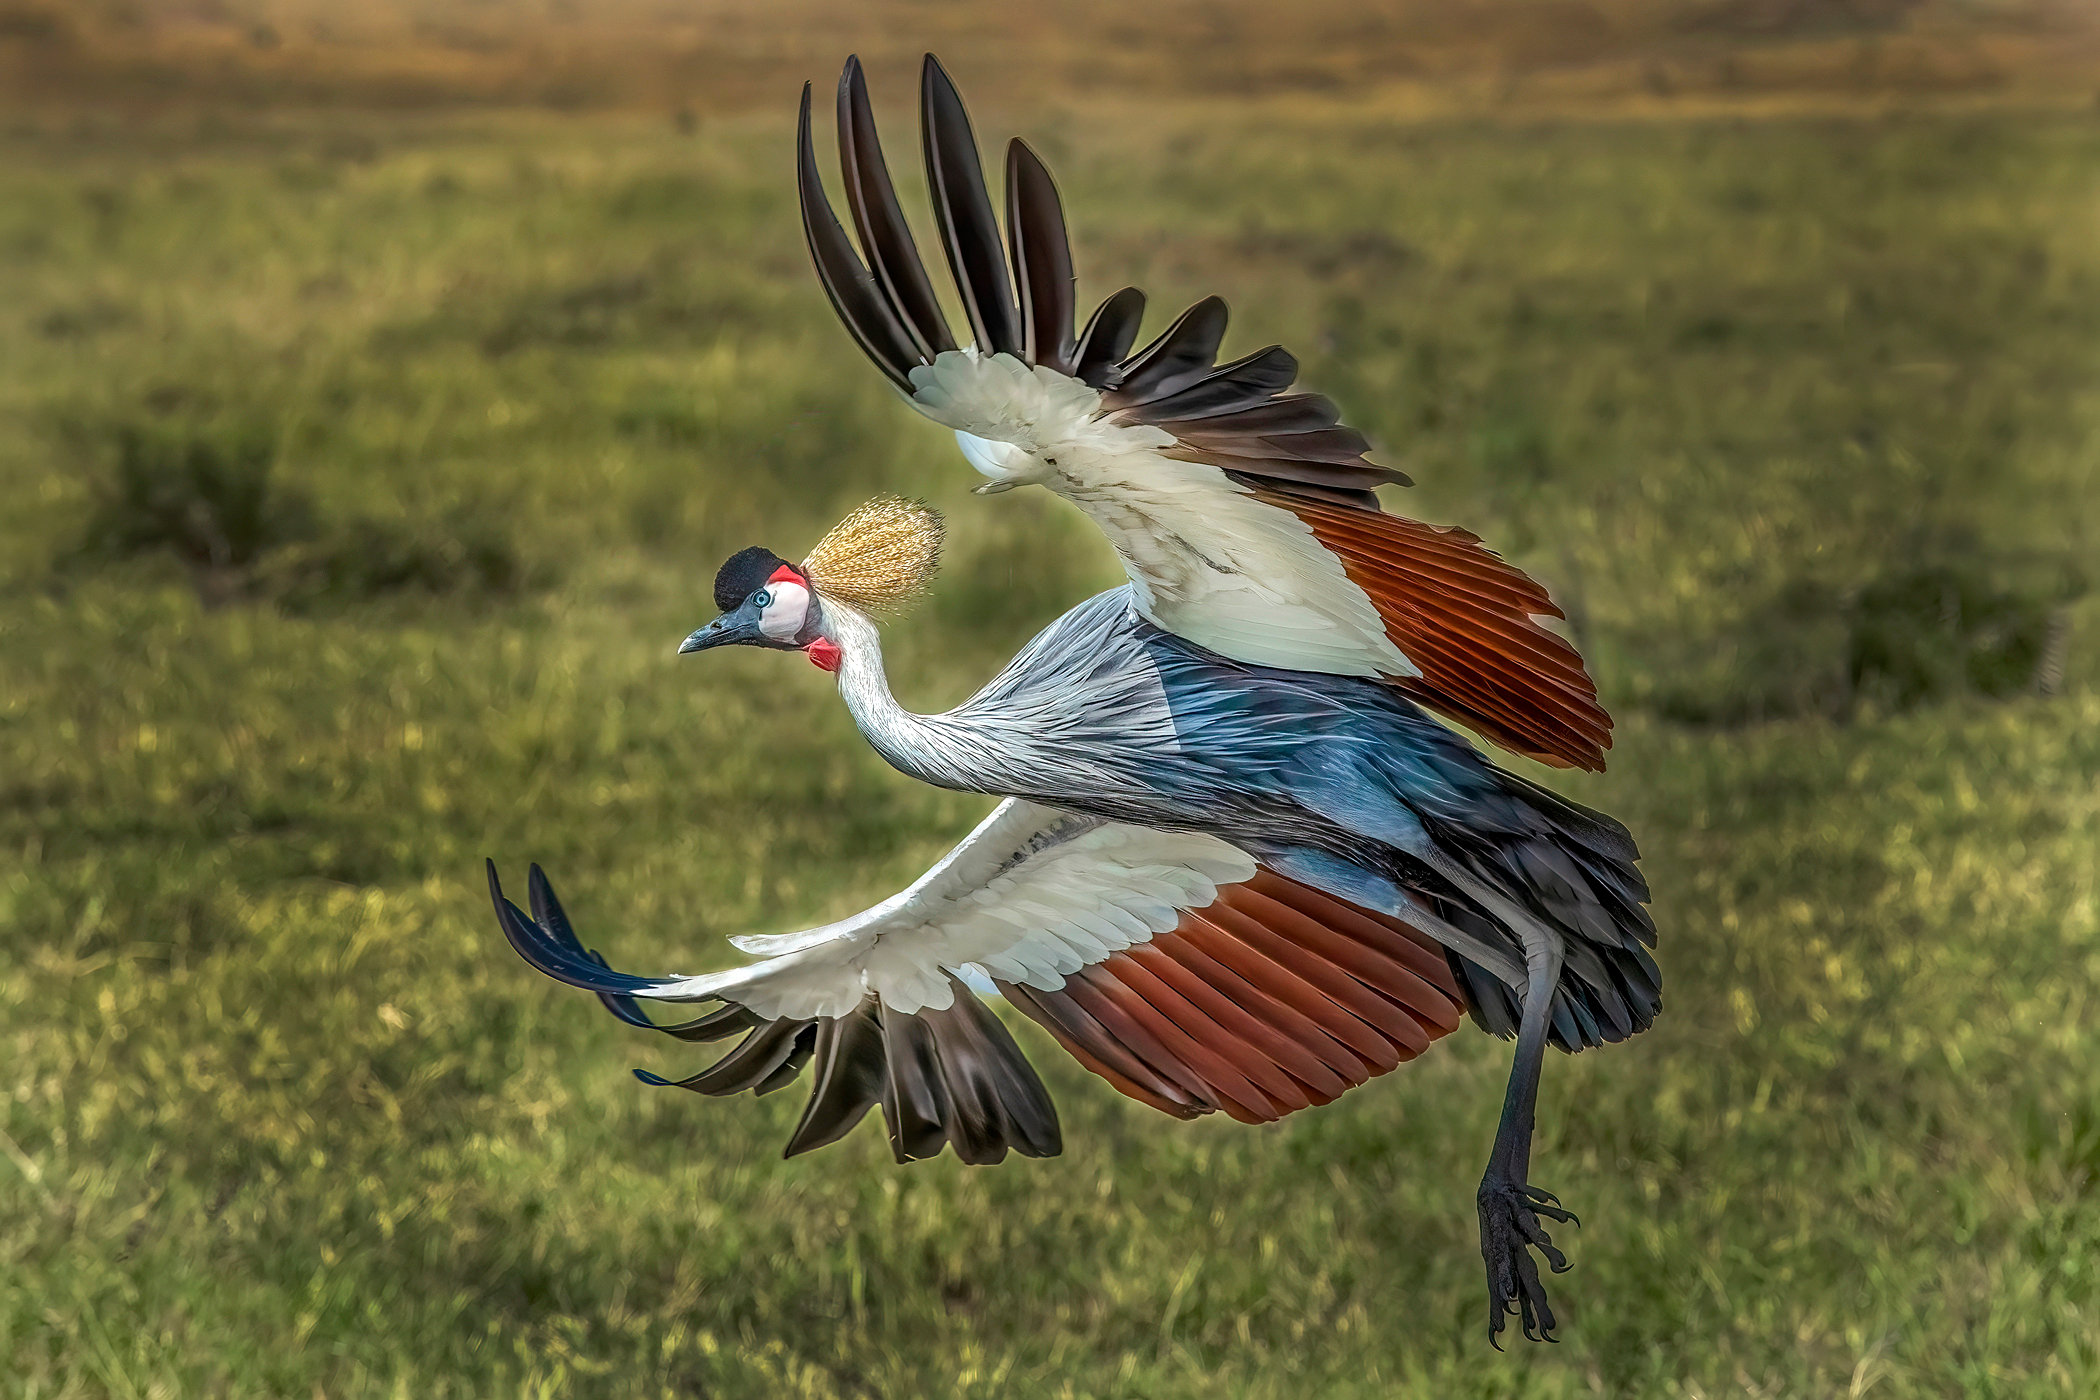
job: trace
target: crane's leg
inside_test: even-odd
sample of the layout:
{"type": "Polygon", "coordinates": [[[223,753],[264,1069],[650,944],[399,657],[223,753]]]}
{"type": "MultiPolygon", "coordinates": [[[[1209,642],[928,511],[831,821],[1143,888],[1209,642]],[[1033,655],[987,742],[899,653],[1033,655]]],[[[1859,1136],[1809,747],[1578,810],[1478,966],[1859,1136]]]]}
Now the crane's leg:
{"type": "Polygon", "coordinates": [[[1552,1244],[1539,1217],[1563,1223],[1576,1220],[1551,1194],[1527,1182],[1538,1085],[1541,1074],[1552,1000],[1562,964],[1559,949],[1546,941],[1526,939],[1527,983],[1517,1044],[1499,1130],[1478,1194],[1481,1241],[1490,1294],[1490,1340],[1500,1349],[1499,1335],[1509,1312],[1518,1311],[1526,1338],[1551,1341],[1556,1322],[1530,1249],[1536,1248],[1556,1274],[1570,1267],[1564,1255],[1552,1244]]]}

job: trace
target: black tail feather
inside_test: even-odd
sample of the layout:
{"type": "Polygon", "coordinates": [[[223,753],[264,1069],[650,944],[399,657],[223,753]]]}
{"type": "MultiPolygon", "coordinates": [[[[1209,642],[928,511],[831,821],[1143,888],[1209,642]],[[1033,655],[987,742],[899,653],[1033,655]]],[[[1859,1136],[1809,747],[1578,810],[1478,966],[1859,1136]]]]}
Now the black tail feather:
{"type": "MultiPolygon", "coordinates": [[[[1514,803],[1498,830],[1469,829],[1435,821],[1427,823],[1440,846],[1561,934],[1564,961],[1550,1020],[1549,1043],[1569,1052],[1626,1039],[1650,1027],[1661,1008],[1661,973],[1650,951],[1656,939],[1646,882],[1636,865],[1639,849],[1618,821],[1498,768],[1494,776],[1514,803]]],[[[1469,993],[1471,1013],[1477,1025],[1499,1036],[1514,1035],[1521,1016],[1520,993],[1453,953],[1450,961],[1469,993]]],[[[1463,923],[1462,909],[1440,911],[1463,923]]]]}

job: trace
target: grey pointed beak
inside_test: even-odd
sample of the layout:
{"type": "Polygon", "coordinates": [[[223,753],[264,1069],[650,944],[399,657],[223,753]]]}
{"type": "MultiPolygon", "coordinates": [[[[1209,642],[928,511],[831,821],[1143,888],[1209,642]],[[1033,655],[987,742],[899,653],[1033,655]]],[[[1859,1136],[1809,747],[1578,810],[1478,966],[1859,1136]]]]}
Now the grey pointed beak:
{"type": "Polygon", "coordinates": [[[713,646],[722,644],[727,639],[723,636],[722,619],[717,620],[689,634],[678,647],[678,654],[683,655],[703,650],[713,646]]]}
{"type": "Polygon", "coordinates": [[[739,625],[744,621],[735,614],[725,614],[688,635],[677,649],[680,656],[719,646],[747,643],[757,640],[754,629],[739,625]]]}
{"type": "Polygon", "coordinates": [[[1006,480],[989,481],[972,489],[972,494],[983,496],[998,494],[1014,489],[1019,483],[1006,480]]]}
{"type": "Polygon", "coordinates": [[[747,645],[774,646],[761,630],[759,610],[747,601],[743,606],[721,615],[689,635],[678,647],[678,654],[683,655],[725,645],[747,645]]]}

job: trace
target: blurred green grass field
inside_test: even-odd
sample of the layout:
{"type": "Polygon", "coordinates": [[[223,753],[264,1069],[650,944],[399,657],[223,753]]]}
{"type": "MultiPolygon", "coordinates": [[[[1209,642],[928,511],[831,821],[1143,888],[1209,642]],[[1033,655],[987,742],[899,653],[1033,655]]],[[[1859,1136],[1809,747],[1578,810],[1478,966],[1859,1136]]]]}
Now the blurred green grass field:
{"type": "Polygon", "coordinates": [[[791,555],[876,489],[925,494],[951,514],[951,563],[930,605],[892,629],[900,694],[922,708],[959,699],[1058,611],[1116,576],[1092,531],[1036,492],[979,501],[951,441],[898,406],[831,319],[801,249],[782,120],[511,117],[15,120],[0,139],[0,1393],[21,1396],[2082,1396],[2100,1393],[2100,616],[2087,594],[2100,527],[2100,124],[2093,112],[1553,124],[1412,123],[1304,106],[978,114],[987,135],[1020,125],[1061,177],[1088,294],[1139,281],[1163,314],[1208,291],[1229,295],[1241,350],[1279,339],[1419,483],[1396,507],[1473,528],[1556,588],[1621,724],[1609,774],[1549,780],[1634,827],[1656,892],[1667,1011],[1637,1042],[1549,1064],[1535,1177],[1578,1210],[1560,1346],[1488,1350],[1471,1197],[1498,1112],[1507,1048],[1469,1031],[1331,1107],[1269,1128],[1172,1123],[1112,1094],[1024,1026],[1066,1120],[1064,1158],[894,1167],[876,1129],[784,1164],[796,1095],[721,1103],[635,1084],[628,1066],[690,1072],[696,1052],[643,1038],[519,964],[493,928],[478,862],[545,862],[589,940],[640,970],[719,966],[726,933],[802,926],[886,896],[989,805],[913,786],[869,753],[816,670],[768,654],[674,660],[721,556],[756,540],[791,555]]]}

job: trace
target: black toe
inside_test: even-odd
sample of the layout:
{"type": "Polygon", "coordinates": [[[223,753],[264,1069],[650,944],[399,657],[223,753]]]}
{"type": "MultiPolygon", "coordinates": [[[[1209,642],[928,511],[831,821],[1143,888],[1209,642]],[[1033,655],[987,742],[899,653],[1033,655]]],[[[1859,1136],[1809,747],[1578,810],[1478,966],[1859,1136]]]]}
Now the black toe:
{"type": "Polygon", "coordinates": [[[1516,1312],[1525,1336],[1532,1341],[1554,1341],[1557,1322],[1532,1251],[1536,1250],[1553,1273],[1562,1273],[1572,1266],[1553,1243],[1540,1217],[1559,1223],[1580,1223],[1551,1193],[1519,1183],[1491,1180],[1483,1181],[1478,1198],[1483,1259],[1488,1273],[1490,1342],[1500,1349],[1500,1335],[1509,1313],[1516,1312]]]}

